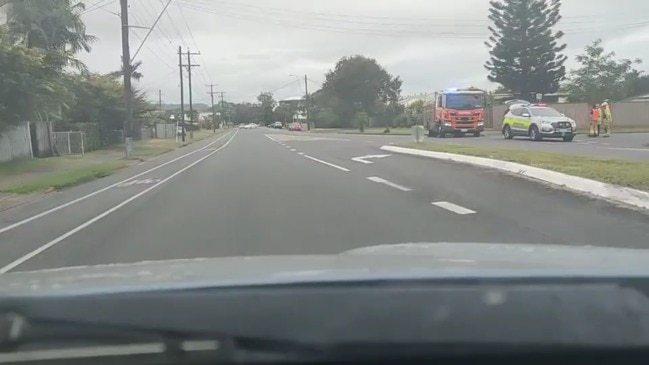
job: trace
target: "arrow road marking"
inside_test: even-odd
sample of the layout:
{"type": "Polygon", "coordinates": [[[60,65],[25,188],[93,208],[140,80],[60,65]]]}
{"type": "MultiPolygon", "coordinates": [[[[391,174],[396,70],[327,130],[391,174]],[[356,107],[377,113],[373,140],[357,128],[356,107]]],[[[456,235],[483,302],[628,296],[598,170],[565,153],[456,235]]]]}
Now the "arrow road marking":
{"type": "Polygon", "coordinates": [[[369,155],[356,157],[351,159],[353,161],[365,164],[371,164],[374,162],[368,161],[366,159],[379,158],[377,159],[384,158],[391,156],[391,154],[387,154],[385,155],[369,155]]]}
{"type": "Polygon", "coordinates": [[[455,213],[461,215],[475,214],[477,212],[449,202],[444,201],[440,201],[438,202],[433,202],[432,204],[436,206],[447,210],[455,213]]]}
{"type": "Polygon", "coordinates": [[[396,184],[382,178],[378,177],[367,177],[367,179],[373,182],[380,183],[384,184],[397,189],[403,191],[407,192],[412,190],[412,189],[396,184]]]}

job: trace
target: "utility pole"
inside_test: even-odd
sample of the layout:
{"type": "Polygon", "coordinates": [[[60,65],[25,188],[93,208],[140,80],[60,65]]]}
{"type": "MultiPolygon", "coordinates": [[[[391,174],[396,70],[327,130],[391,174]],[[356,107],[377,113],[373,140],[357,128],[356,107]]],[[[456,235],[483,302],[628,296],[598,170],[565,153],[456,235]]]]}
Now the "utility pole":
{"type": "Polygon", "coordinates": [[[132,120],[133,106],[131,83],[131,63],[129,39],[128,6],[128,0],[120,0],[121,14],[120,13],[121,21],[122,49],[123,77],[123,82],[125,98],[126,113],[123,125],[123,132],[125,147],[125,154],[126,158],[130,157],[132,120]]]}
{"type": "Polygon", "coordinates": [[[214,93],[213,87],[218,85],[213,84],[207,85],[206,86],[210,87],[210,91],[206,93],[211,96],[212,119],[213,132],[216,132],[216,126],[217,122],[216,117],[214,105],[214,97],[215,91],[214,93]]]}
{"type": "Polygon", "coordinates": [[[307,75],[304,76],[305,88],[305,103],[306,111],[307,125],[307,129],[311,131],[311,124],[309,106],[309,95],[308,90],[307,75]]]}
{"type": "Polygon", "coordinates": [[[221,91],[220,94],[221,103],[220,101],[221,109],[221,113],[220,111],[223,120],[225,121],[226,119],[226,113],[224,100],[224,96],[225,92],[221,91]]]}
{"type": "Polygon", "coordinates": [[[159,98],[159,111],[161,112],[163,111],[162,102],[162,93],[160,89],[159,90],[158,94],[159,98]]]}
{"type": "Polygon", "coordinates": [[[179,62],[180,84],[180,101],[181,117],[180,115],[181,121],[182,132],[181,134],[182,138],[182,142],[185,142],[186,133],[185,132],[185,126],[184,103],[184,91],[183,68],[182,57],[183,55],[182,50],[182,46],[179,46],[178,49],[179,62]]]}
{"type": "Polygon", "coordinates": [[[191,55],[200,55],[200,53],[191,53],[189,49],[187,49],[187,54],[186,52],[187,58],[188,77],[189,99],[190,121],[192,128],[190,131],[190,137],[193,141],[193,111],[192,90],[192,77],[191,68],[201,66],[199,65],[191,65],[191,55]]]}

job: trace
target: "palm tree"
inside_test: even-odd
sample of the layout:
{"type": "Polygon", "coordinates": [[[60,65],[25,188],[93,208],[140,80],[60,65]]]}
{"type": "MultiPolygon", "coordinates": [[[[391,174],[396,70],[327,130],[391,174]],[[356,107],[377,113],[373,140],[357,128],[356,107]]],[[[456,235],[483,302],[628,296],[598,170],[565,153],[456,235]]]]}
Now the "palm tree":
{"type": "Polygon", "coordinates": [[[85,65],[74,56],[81,51],[89,52],[96,37],[86,34],[86,28],[80,14],[85,8],[84,2],[71,2],[71,0],[5,0],[0,6],[6,8],[7,22],[9,31],[13,37],[15,43],[21,44],[29,48],[39,48],[47,51],[53,63],[58,63],[62,66],[71,66],[83,71],[87,70],[85,65]]]}
{"type": "MultiPolygon", "coordinates": [[[[143,78],[143,74],[137,70],[142,66],[142,61],[137,61],[131,64],[131,78],[134,80],[139,81],[143,78]]],[[[114,78],[122,77],[124,71],[123,70],[123,66],[119,71],[115,71],[110,73],[109,75],[114,78]]]]}

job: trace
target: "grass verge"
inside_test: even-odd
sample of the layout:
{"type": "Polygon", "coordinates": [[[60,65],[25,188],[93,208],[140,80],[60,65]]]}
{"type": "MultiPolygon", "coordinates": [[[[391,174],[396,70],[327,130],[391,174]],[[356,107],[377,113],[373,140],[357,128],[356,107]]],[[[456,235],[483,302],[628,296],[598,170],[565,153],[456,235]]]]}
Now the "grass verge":
{"type": "Polygon", "coordinates": [[[604,182],[645,190],[649,190],[649,162],[627,161],[629,160],[596,158],[548,152],[529,152],[518,150],[465,145],[461,145],[430,143],[415,143],[402,143],[397,146],[418,149],[481,157],[514,162],[604,182]]]}
{"type": "Polygon", "coordinates": [[[56,173],[36,178],[26,182],[17,183],[1,190],[3,192],[21,194],[25,194],[52,189],[58,190],[88,182],[100,178],[108,176],[127,165],[127,161],[119,160],[117,161],[110,161],[90,166],[83,167],[63,172],[56,173]]]}

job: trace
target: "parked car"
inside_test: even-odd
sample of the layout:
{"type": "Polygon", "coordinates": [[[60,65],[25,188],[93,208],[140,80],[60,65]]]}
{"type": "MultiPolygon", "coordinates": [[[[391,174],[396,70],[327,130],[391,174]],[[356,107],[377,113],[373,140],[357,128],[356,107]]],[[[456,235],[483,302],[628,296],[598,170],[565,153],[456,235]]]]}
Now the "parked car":
{"type": "Polygon", "coordinates": [[[291,123],[288,128],[290,132],[291,131],[302,131],[302,125],[299,123],[291,123]]]}
{"type": "Polygon", "coordinates": [[[279,122],[274,122],[271,127],[277,129],[282,129],[283,127],[282,123],[278,121],[279,122]]]}
{"type": "Polygon", "coordinates": [[[509,106],[509,110],[504,117],[502,132],[505,139],[511,139],[517,136],[525,136],[534,141],[538,141],[544,138],[560,138],[567,142],[572,142],[576,134],[576,122],[553,108],[549,107],[544,104],[513,104],[509,106]]]}

